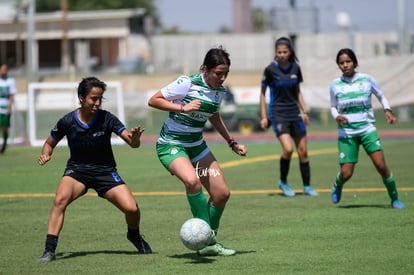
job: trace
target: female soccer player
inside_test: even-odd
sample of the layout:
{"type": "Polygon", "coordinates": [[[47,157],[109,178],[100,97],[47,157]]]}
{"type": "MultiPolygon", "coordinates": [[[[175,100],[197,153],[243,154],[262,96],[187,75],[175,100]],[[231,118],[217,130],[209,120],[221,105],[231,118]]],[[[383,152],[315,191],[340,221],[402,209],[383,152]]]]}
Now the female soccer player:
{"type": "Polygon", "coordinates": [[[307,109],[300,88],[300,84],[303,80],[301,70],[294,50],[291,41],[285,37],[281,37],[275,41],[275,59],[264,70],[261,86],[260,102],[261,114],[261,127],[264,129],[271,125],[282,147],[283,152],[280,161],[280,174],[279,187],[285,196],[291,197],[295,196],[295,192],[287,181],[293,149],[292,138],[296,147],[299,159],[299,164],[303,185],[303,194],[317,197],[318,193],[310,186],[310,168],[309,159],[307,151],[307,144],[306,127],[309,123],[309,119],[307,109]],[[266,105],[265,94],[268,86],[270,91],[269,115],[266,111],[266,105]]]}
{"type": "Polygon", "coordinates": [[[78,87],[79,108],[63,116],[57,123],[44,143],[38,163],[44,166],[50,159],[55,147],[62,138],[66,135],[70,152],[70,156],[62,178],[56,190],[56,194],[50,214],[44,252],[39,262],[49,262],[55,259],[55,252],[59,234],[63,226],[65,211],[69,204],[86,193],[89,188],[94,189],[100,197],[107,199],[124,213],[127,225],[127,238],[137,249],[139,253],[152,253],[150,246],[142,237],[139,230],[140,216],[140,210],[131,192],[118,173],[111,145],[111,134],[114,133],[120,136],[131,147],[136,148],[140,147],[140,139],[144,129],[139,126],[133,127],[130,132],[112,113],[100,109],[106,84],[95,77],[83,78],[78,87]]]}
{"type": "Polygon", "coordinates": [[[393,114],[388,101],[379,87],[375,79],[369,75],[357,72],[356,69],[358,65],[357,57],[351,49],[346,48],[338,51],[336,58],[336,62],[343,75],[333,80],[330,86],[330,91],[331,113],[338,125],[338,143],[340,172],[337,174],[331,197],[333,203],[339,203],[343,186],[353,175],[354,167],[358,160],[359,146],[361,145],[369,156],[379,173],[391,199],[391,206],[398,209],[404,208],[403,202],[399,201],[394,177],[390,170],[386,164],[383,151],[375,125],[375,120],[371,100],[372,94],[376,96],[383,107],[386,120],[391,124],[396,123],[396,118],[393,114]]]}
{"type": "Polygon", "coordinates": [[[229,55],[222,47],[210,49],[205,56],[200,74],[180,77],[154,94],[148,101],[149,106],[169,112],[169,116],[164,123],[156,144],[157,154],[164,167],[184,183],[188,200],[193,216],[204,220],[209,223],[214,233],[214,238],[210,245],[197,252],[201,255],[208,255],[212,256],[221,255],[234,255],[237,251],[225,247],[216,241],[215,237],[218,231],[221,217],[230,195],[230,192],[219,164],[203,139],[203,127],[208,119],[215,128],[228,143],[231,149],[240,156],[246,156],[247,150],[245,146],[237,143],[230,135],[218,111],[220,103],[226,92],[223,84],[229,72],[230,62],[229,55]],[[210,196],[208,202],[201,186],[206,189],[210,196]]]}
{"type": "Polygon", "coordinates": [[[2,146],[0,150],[0,154],[4,154],[7,146],[7,142],[9,134],[10,121],[13,102],[14,102],[14,97],[16,93],[16,88],[15,79],[8,75],[8,64],[1,64],[0,69],[0,129],[2,133],[3,141],[2,146]]]}

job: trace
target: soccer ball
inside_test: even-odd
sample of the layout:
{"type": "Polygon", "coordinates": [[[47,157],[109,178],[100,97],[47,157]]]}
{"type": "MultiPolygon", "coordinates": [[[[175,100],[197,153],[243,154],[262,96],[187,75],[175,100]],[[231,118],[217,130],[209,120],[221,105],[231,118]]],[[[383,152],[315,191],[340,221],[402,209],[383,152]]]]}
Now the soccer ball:
{"type": "Polygon", "coordinates": [[[212,237],[212,232],[210,227],[208,223],[201,219],[197,218],[192,218],[185,221],[180,230],[180,238],[183,244],[188,248],[192,250],[199,250],[204,248],[209,245],[210,241],[212,237]]]}

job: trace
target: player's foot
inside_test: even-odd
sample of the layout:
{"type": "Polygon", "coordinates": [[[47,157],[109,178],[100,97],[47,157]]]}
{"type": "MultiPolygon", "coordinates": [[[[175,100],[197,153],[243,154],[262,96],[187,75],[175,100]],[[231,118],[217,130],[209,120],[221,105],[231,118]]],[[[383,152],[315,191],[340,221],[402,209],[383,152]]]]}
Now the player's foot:
{"type": "Polygon", "coordinates": [[[201,256],[231,256],[236,254],[236,251],[232,249],[224,247],[221,243],[215,243],[217,244],[210,245],[198,251],[197,254],[201,256]]]}
{"type": "Polygon", "coordinates": [[[334,204],[335,204],[339,203],[341,199],[342,187],[338,187],[335,183],[332,188],[331,199],[334,204]]]}
{"type": "Polygon", "coordinates": [[[283,182],[282,180],[279,180],[279,187],[282,191],[284,195],[288,197],[292,197],[295,196],[295,193],[293,189],[289,186],[287,182],[283,182]]]}
{"type": "Polygon", "coordinates": [[[137,249],[140,254],[148,254],[152,253],[152,250],[149,244],[144,240],[142,236],[138,234],[137,236],[130,236],[129,232],[128,234],[127,232],[127,238],[137,249]]]}
{"type": "Polygon", "coordinates": [[[40,257],[38,261],[41,263],[45,263],[50,262],[54,260],[55,260],[56,256],[55,258],[55,253],[50,251],[44,251],[43,255],[40,257]]]}
{"type": "Polygon", "coordinates": [[[393,200],[391,204],[393,208],[397,209],[401,209],[405,208],[404,204],[399,200],[393,200]]]}
{"type": "Polygon", "coordinates": [[[311,186],[304,186],[303,189],[303,194],[306,195],[313,196],[317,196],[320,194],[314,190],[311,186]]]}

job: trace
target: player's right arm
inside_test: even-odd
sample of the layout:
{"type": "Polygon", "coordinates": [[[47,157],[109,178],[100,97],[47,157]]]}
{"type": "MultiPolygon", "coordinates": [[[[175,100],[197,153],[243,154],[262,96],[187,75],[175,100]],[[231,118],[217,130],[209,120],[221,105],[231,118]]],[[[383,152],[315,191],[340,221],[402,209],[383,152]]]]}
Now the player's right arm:
{"type": "Polygon", "coordinates": [[[43,165],[47,163],[51,158],[51,156],[55,147],[57,144],[57,143],[50,135],[46,140],[42,148],[42,152],[39,158],[38,159],[38,163],[39,165],[43,165]]]}

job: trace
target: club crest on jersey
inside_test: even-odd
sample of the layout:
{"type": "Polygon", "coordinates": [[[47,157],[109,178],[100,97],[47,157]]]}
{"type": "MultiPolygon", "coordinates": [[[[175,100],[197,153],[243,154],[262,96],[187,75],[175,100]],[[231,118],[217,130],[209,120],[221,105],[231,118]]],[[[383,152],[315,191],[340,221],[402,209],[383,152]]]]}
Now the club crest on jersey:
{"type": "Polygon", "coordinates": [[[202,89],[198,91],[198,93],[201,97],[202,96],[204,95],[204,91],[202,89]]]}
{"type": "Polygon", "coordinates": [[[174,147],[173,147],[170,152],[171,155],[174,155],[178,153],[178,149],[174,147]]]}

